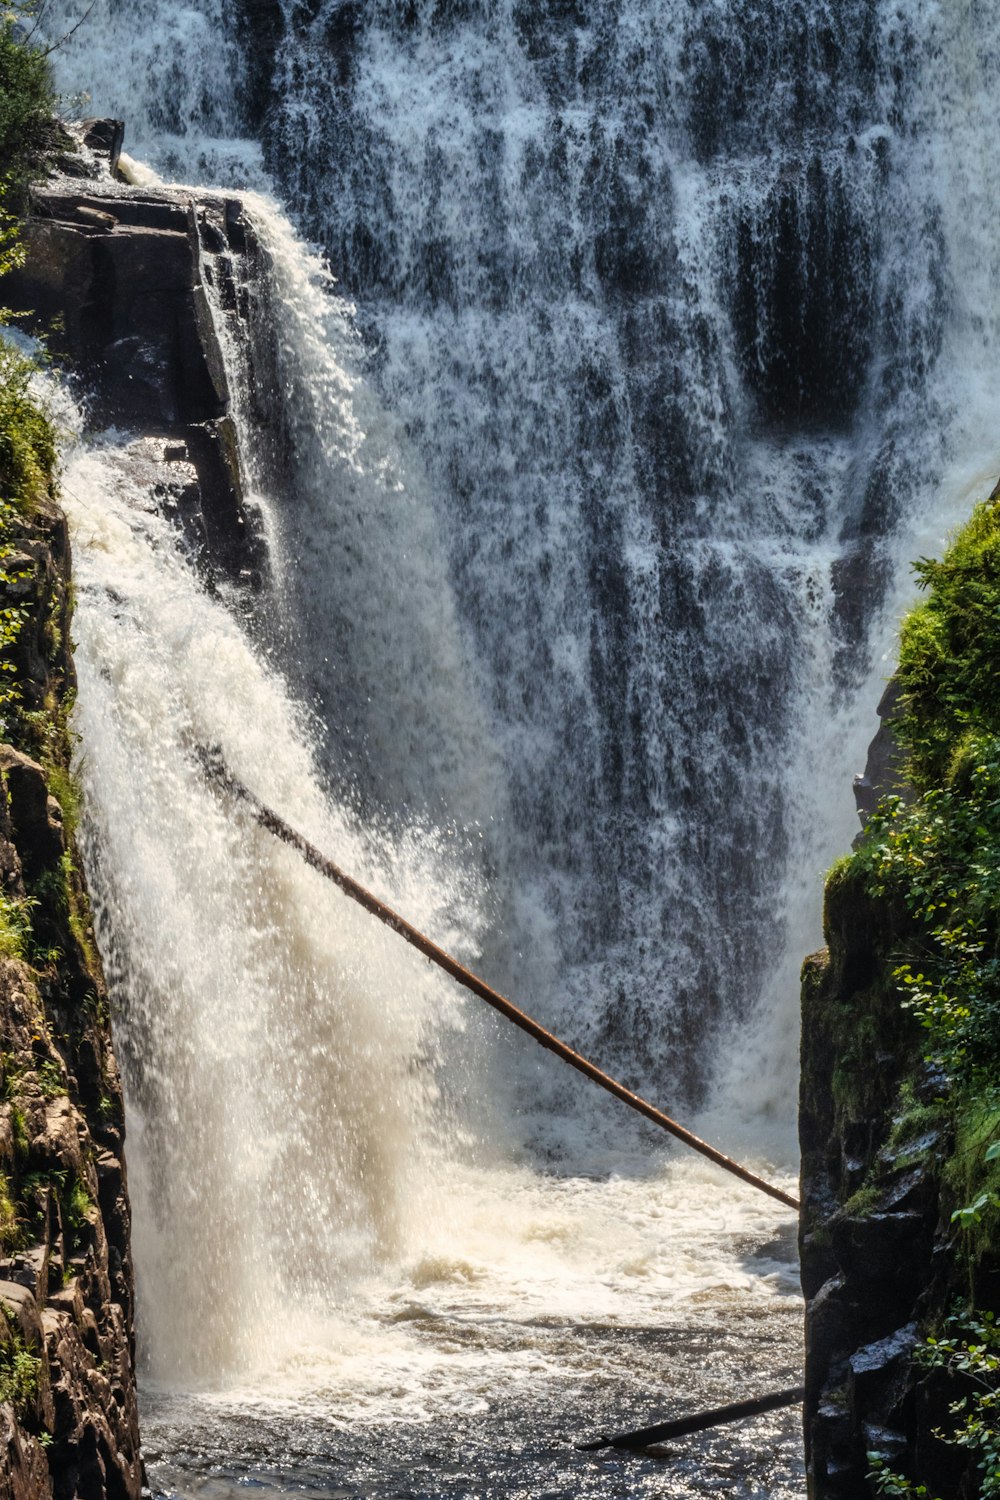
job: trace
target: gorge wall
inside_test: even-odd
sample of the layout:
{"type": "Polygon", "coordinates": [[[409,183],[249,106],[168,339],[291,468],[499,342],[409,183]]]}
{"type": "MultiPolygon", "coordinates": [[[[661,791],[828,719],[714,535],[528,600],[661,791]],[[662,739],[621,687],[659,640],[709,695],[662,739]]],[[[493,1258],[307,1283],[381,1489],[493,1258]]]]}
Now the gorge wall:
{"type": "Polygon", "coordinates": [[[800,1137],[802,1153],[801,1274],[807,1303],[805,1432],[810,1496],[817,1500],[880,1494],[967,1497],[995,1493],[996,1316],[1000,1308],[996,1006],[997,904],[992,882],[998,854],[997,713],[991,679],[997,644],[998,487],[954,537],[941,562],[922,561],[916,569],[928,597],[903,620],[899,669],[879,709],[886,715],[856,790],[865,825],[851,856],[837,863],[826,882],[825,949],[806,960],[803,972],[800,1137]]]}
{"type": "Polygon", "coordinates": [[[876,1450],[895,1460],[907,1454],[924,1468],[930,1447],[934,1481],[955,1480],[955,1460],[930,1434],[946,1413],[939,1402],[930,1408],[910,1363],[921,1325],[945,1306],[948,1288],[935,1275],[944,1266],[938,1232],[942,1211],[939,1159],[948,1146],[942,1127],[927,1124],[925,1106],[935,1097],[940,1081],[921,1072],[917,1023],[903,1014],[890,979],[891,957],[901,938],[898,914],[869,899],[859,878],[842,877],[828,885],[825,918],[827,950],[808,959],[803,972],[803,1040],[800,1121],[802,1153],[801,1273],[807,1308],[805,1433],[811,1496],[819,1500],[868,1494],[869,1453],[876,1450]]]}
{"type": "Polygon", "coordinates": [[[4,524],[3,605],[23,612],[20,633],[7,655],[21,697],[0,748],[0,902],[4,928],[0,962],[0,1396],[5,1427],[0,1469],[0,1492],[21,1500],[78,1495],[90,1500],[137,1500],[143,1484],[134,1375],[133,1293],[122,1096],[111,1036],[108,1003],[74,840],[75,795],[69,771],[68,717],[74,682],[70,643],[70,558],[65,522],[54,501],[36,497],[28,513],[4,524]]]}

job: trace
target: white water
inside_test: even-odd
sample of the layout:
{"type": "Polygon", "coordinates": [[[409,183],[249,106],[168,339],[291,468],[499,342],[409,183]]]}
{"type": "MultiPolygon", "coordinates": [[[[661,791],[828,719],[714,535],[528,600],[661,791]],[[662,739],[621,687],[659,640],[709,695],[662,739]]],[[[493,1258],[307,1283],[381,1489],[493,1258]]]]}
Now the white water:
{"type": "MultiPolygon", "coordinates": [[[[339,252],[362,219],[396,244],[396,263],[378,277],[355,257],[362,322],[381,342],[372,361],[318,262],[269,200],[253,199],[250,212],[272,257],[282,376],[297,439],[294,481],[280,496],[254,475],[274,548],[276,589],[246,626],[201,587],[115,433],[74,451],[65,476],[78,574],[79,710],[89,854],[128,1081],[142,1350],[155,1378],[374,1422],[485,1409],[496,1394],[606,1375],[626,1383],[636,1353],[565,1340],[554,1353],[539,1325],[646,1328],[789,1308],[789,1266],[746,1258],[783,1218],[769,1201],[649,1141],[609,1102],[585,1099],[476,1017],[421,964],[206,790],[191,748],[217,742],[241,776],[303,831],[583,1047],[594,1046],[664,1102],[717,1051],[715,1095],[701,1126],[787,1181],[792,1169],[798,963],[817,943],[820,876],[856,829],[848,787],[870,737],[912,556],[936,549],[1000,469],[995,377],[998,323],[992,214],[1000,157],[988,83],[1000,43],[973,7],[873,6],[881,72],[801,127],[847,175],[847,200],[864,228],[877,224],[871,294],[881,309],[862,402],[849,424],[832,434],[756,423],[732,331],[730,223],[743,215],[760,247],[775,186],[805,174],[778,145],[787,126],[769,69],[782,66],[785,13],[718,6],[703,21],[729,44],[774,28],[776,63],[755,61],[764,148],[736,111],[725,151],[693,153],[681,117],[693,46],[677,7],[636,73],[646,6],[613,6],[615,67],[634,68],[622,115],[594,109],[581,63],[558,109],[572,190],[550,175],[524,194],[525,165],[548,158],[554,114],[505,5],[481,28],[395,30],[397,6],[377,5],[357,48],[350,118],[328,101],[322,49],[308,30],[290,31],[279,57],[299,214],[339,252]],[[619,305],[559,279],[596,231],[582,204],[596,116],[603,141],[635,132],[644,232],[672,242],[671,287],[641,304],[643,360],[676,362],[691,402],[676,442],[695,447],[688,494],[643,491],[642,387],[619,305]],[[854,643],[836,613],[835,569],[852,546],[885,577],[854,643]],[[504,205],[499,308],[478,255],[494,223],[479,182],[484,121],[507,142],[490,201],[504,205]],[[429,238],[449,245],[453,292],[414,291],[429,238]],[[321,177],[314,145],[333,118],[348,143],[321,177]],[[650,137],[634,113],[655,96],[667,122],[650,137]],[[908,34],[905,88],[891,84],[889,62],[908,34]],[[877,182],[879,140],[893,144],[888,186],[877,182]],[[594,578],[595,558],[614,561],[616,583],[594,578]],[[625,771],[614,771],[615,736],[628,741],[625,771]],[[701,998],[722,988],[703,1028],[701,998]]],[[[244,66],[220,9],[99,5],[59,59],[65,87],[128,119],[131,148],[163,173],[267,186],[217,62],[239,86],[244,66]]],[[[594,61],[598,22],[574,43],[594,61]]]]}
{"type": "MultiPolygon", "coordinates": [[[[452,1048],[450,1072],[439,1076],[443,1034],[464,1026],[463,1003],[397,940],[387,936],[273,839],[220,804],[192,755],[195,745],[218,744],[233,768],[293,822],[460,955],[469,956],[481,909],[469,850],[416,828],[392,841],[362,830],[318,794],[302,717],[219,601],[208,598],[134,471],[134,448],[114,434],[69,454],[63,486],[76,552],[79,709],[89,855],[96,873],[99,932],[111,980],[128,1009],[118,1028],[131,1087],[130,1160],[144,1350],[158,1379],[217,1382],[266,1372],[271,1391],[319,1388],[365,1409],[391,1375],[417,1414],[439,1354],[409,1337],[414,1307],[439,1314],[645,1323],[715,1287],[752,1301],[789,1292],[788,1270],[751,1276],[731,1261],[730,1242],[773,1225],[774,1209],[705,1165],[593,1154],[580,1139],[574,1153],[595,1177],[546,1177],[511,1159],[515,1140],[484,1142],[478,1109],[442,1119],[438,1091],[483,1088],[452,1048]]],[[[518,1372],[481,1369],[479,1394],[518,1372]]],[[[455,1398],[469,1381],[462,1362],[448,1362],[455,1398]]]]}

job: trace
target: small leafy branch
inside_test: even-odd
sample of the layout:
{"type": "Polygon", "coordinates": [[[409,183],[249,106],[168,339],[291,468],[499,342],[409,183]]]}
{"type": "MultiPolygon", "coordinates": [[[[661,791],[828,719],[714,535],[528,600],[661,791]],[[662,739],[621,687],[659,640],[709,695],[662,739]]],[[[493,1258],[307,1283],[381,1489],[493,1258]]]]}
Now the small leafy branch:
{"type": "MultiPolygon", "coordinates": [[[[938,1429],[934,1435],[947,1444],[964,1448],[974,1454],[980,1474],[980,1500],[998,1500],[1000,1493],[1000,1332],[992,1312],[977,1315],[968,1310],[957,1312],[947,1320],[945,1337],[929,1337],[916,1353],[915,1360],[927,1370],[944,1371],[965,1387],[966,1392],[950,1404],[949,1411],[956,1423],[948,1433],[938,1429]]],[[[893,1471],[879,1453],[869,1453],[870,1475],[880,1496],[930,1497],[930,1490],[893,1471]]]]}

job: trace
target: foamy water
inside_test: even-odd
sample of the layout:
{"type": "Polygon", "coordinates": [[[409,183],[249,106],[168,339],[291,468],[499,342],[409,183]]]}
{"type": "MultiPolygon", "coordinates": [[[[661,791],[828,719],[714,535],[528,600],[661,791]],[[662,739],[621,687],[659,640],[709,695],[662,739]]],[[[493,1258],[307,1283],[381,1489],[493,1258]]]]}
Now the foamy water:
{"type": "MultiPolygon", "coordinates": [[[[566,19],[504,1],[441,15],[429,5],[282,7],[265,149],[245,138],[252,60],[228,5],[99,2],[56,58],[63,89],[125,119],[140,175],[241,187],[264,248],[280,390],[293,450],[286,474],[268,474],[242,403],[240,445],[271,549],[273,589],[255,604],[207,593],[135,464],[132,434],[104,434],[67,455],[66,486],[78,577],[79,709],[88,855],[126,1074],[147,1423],[164,1485],[229,1493],[242,1482],[350,1495],[585,1493],[795,1495],[801,1489],[794,1413],[708,1440],[668,1471],[566,1460],[567,1433],[795,1378],[799,1325],[787,1213],[699,1161],[686,1159],[462,998],[206,786],[194,748],[216,744],[256,793],[443,943],[669,1111],[700,1099],[695,1127],[783,1184],[793,1179],[800,957],[818,944],[821,874],[857,829],[849,789],[871,735],[915,556],[936,551],[999,469],[995,226],[997,25],[964,6],[732,3],[701,9],[616,0],[566,19]],[[822,381],[802,373],[803,411],[782,411],[782,359],[826,358],[822,381]]],[[[44,18],[54,36],[81,17],[82,6],[58,2],[44,18]]],[[[240,348],[226,347],[232,389],[244,390],[240,348]]]]}

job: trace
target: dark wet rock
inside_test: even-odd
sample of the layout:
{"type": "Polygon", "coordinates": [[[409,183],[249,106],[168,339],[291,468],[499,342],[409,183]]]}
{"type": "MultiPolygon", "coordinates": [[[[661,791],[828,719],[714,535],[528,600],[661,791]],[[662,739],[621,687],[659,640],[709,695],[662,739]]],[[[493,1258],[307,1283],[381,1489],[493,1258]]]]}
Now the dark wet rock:
{"type": "Polygon", "coordinates": [[[6,791],[13,840],[19,850],[24,877],[31,882],[57,862],[64,850],[64,841],[61,811],[57,802],[50,795],[42,767],[9,745],[0,745],[0,787],[6,791]]]}
{"type": "Polygon", "coordinates": [[[111,119],[88,119],[81,122],[83,143],[98,157],[103,158],[112,177],[118,172],[120,156],[124,140],[124,121],[111,119]]]}
{"type": "Polygon", "coordinates": [[[53,136],[50,160],[56,173],[63,178],[92,182],[108,177],[115,178],[119,173],[119,162],[124,136],[124,122],[108,119],[87,119],[63,123],[53,120],[53,136]]]}
{"type": "MultiPolygon", "coordinates": [[[[806,1393],[804,1417],[809,1500],[855,1500],[868,1492],[869,1451],[891,1459],[904,1452],[936,1494],[961,1495],[969,1462],[960,1449],[939,1442],[932,1433],[948,1420],[947,1397],[911,1355],[923,1329],[947,1315],[957,1297],[969,1294],[951,1251],[950,1201],[940,1168],[951,1148],[946,1114],[938,1107],[948,1085],[941,1072],[923,1061],[921,1031],[912,1013],[901,1008],[892,972],[910,937],[908,912],[868,894],[863,873],[853,864],[828,880],[825,907],[826,950],[807,959],[803,969],[800,1134],[802,1153],[800,1260],[806,1304],[806,1393]]],[[[886,738],[874,742],[867,777],[880,790],[906,792],[899,780],[901,763],[888,726],[898,698],[891,683],[880,706],[886,738]]]]}
{"type": "Polygon", "coordinates": [[[936,1202],[934,1217],[914,1212],[897,1213],[878,1211],[837,1219],[831,1229],[834,1255],[854,1295],[871,1304],[871,1326],[878,1329],[893,1325],[901,1314],[911,1310],[927,1280],[936,1216],[936,1202]]]}
{"type": "Polygon", "coordinates": [[[27,229],[28,261],[4,284],[8,302],[28,317],[29,326],[47,331],[50,350],[69,361],[87,386],[89,425],[133,431],[148,457],[157,444],[159,461],[183,449],[190,473],[177,509],[200,565],[209,576],[252,586],[261,577],[265,558],[258,524],[246,507],[229,410],[230,391],[204,279],[218,287],[229,317],[242,316],[234,261],[248,254],[249,237],[238,200],[196,196],[179,190],[145,191],[113,186],[106,173],[117,151],[115,122],[87,122],[80,146],[104,152],[106,177],[89,192],[61,180],[36,189],[27,229]]]}
{"type": "Polygon", "coordinates": [[[845,1278],[837,1273],[830,1276],[810,1298],[811,1344],[814,1354],[813,1369],[820,1368],[826,1370],[834,1366],[838,1358],[843,1358],[845,1348],[850,1347],[854,1334],[851,1324],[845,1317],[845,1278]]]}
{"type": "Polygon", "coordinates": [[[900,711],[900,686],[894,677],[888,684],[877,707],[880,722],[878,731],[869,744],[864,772],[855,776],[853,786],[857,809],[863,826],[882,798],[888,795],[897,795],[907,799],[913,794],[905,779],[905,758],[893,732],[892,723],[900,711]]]}
{"type": "Polygon", "coordinates": [[[849,1364],[856,1387],[870,1380],[883,1377],[887,1374],[897,1374],[904,1369],[917,1342],[917,1322],[912,1322],[887,1337],[866,1346],[850,1357],[849,1364]]]}

